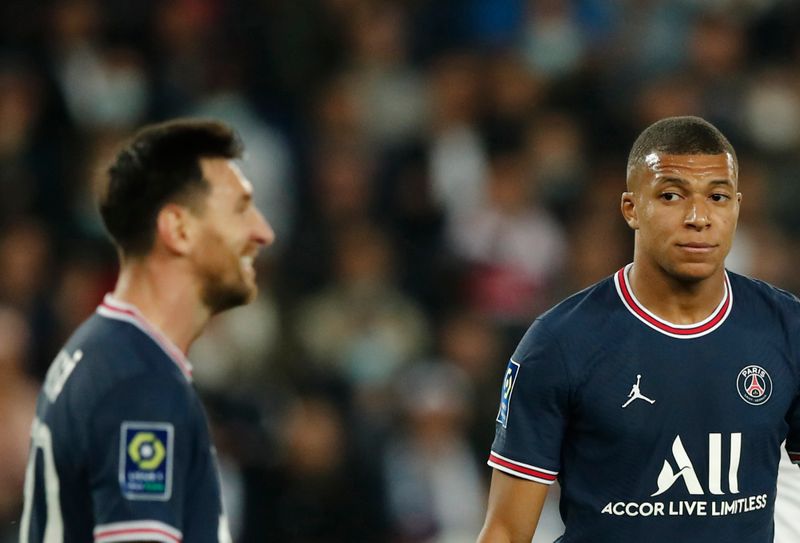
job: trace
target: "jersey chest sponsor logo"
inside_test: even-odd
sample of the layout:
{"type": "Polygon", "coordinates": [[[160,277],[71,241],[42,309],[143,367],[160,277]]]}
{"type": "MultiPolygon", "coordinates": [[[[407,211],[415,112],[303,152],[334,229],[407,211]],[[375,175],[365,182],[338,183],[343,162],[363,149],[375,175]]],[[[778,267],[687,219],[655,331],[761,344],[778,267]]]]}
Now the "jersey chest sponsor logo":
{"type": "Polygon", "coordinates": [[[507,426],[510,407],[510,402],[516,380],[520,369],[520,365],[512,360],[510,360],[505,374],[503,379],[500,406],[496,421],[500,423],[503,427],[507,426]]]}
{"type": "Polygon", "coordinates": [[[120,437],[120,455],[119,480],[122,493],[127,499],[167,501],[171,497],[174,443],[174,428],[172,424],[156,422],[140,422],[126,421],[121,424],[120,437]]]}
{"type": "Polygon", "coordinates": [[[769,502],[767,494],[740,496],[739,473],[742,445],[742,433],[732,433],[726,436],[720,433],[709,433],[708,438],[708,456],[704,458],[699,455],[690,456],[678,434],[672,442],[671,452],[664,461],[655,482],[657,488],[649,497],[656,498],[674,487],[678,490],[685,489],[691,499],[679,499],[667,501],[654,500],[641,502],[632,501],[607,502],[600,513],[615,516],[724,516],[748,513],[766,508],[769,502]],[[701,481],[695,469],[699,461],[709,468],[707,480],[701,481]],[[727,449],[728,455],[722,452],[727,449]],[[727,437],[728,443],[723,443],[727,437]]]}
{"type": "Polygon", "coordinates": [[[768,372],[760,366],[756,365],[748,365],[740,371],[737,377],[736,386],[740,398],[749,404],[754,405],[761,405],[767,402],[771,396],[772,392],[772,381],[768,372]]]}
{"type": "MultiPolygon", "coordinates": [[[[703,495],[706,489],[710,494],[719,495],[724,495],[722,479],[723,458],[722,451],[722,433],[709,433],[708,476],[707,487],[703,487],[697,475],[693,464],[683,445],[680,436],[676,436],[671,449],[675,470],[669,460],[665,460],[657,479],[657,490],[650,497],[654,497],[664,493],[681,479],[690,495],[703,495]]],[[[727,476],[728,491],[734,494],[739,493],[738,474],[741,452],[741,433],[732,433],[729,437],[730,441],[727,476]]]]}

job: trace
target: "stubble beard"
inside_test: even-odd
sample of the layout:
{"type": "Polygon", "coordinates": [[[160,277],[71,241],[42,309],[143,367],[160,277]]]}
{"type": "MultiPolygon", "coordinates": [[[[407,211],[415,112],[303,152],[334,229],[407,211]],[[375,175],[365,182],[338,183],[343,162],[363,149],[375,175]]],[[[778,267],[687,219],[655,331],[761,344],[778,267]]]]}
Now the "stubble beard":
{"type": "Polygon", "coordinates": [[[213,315],[251,302],[256,296],[257,288],[246,281],[241,274],[237,274],[235,281],[225,280],[224,273],[212,271],[204,275],[201,291],[201,300],[213,315]]]}

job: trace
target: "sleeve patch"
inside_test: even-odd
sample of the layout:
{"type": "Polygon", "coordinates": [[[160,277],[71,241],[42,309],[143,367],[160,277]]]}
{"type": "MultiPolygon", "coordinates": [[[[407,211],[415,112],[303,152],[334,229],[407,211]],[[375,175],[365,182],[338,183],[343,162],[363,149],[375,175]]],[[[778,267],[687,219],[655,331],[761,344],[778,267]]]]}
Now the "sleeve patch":
{"type": "Polygon", "coordinates": [[[500,406],[496,421],[500,423],[503,427],[507,426],[508,419],[510,408],[510,402],[516,380],[519,372],[520,366],[517,362],[510,360],[506,371],[503,380],[500,406]]]}
{"type": "Polygon", "coordinates": [[[119,479],[121,491],[124,497],[130,500],[143,500],[166,501],[171,498],[174,445],[174,428],[172,424],[159,422],[141,422],[125,421],[121,424],[120,437],[120,454],[119,479]]]}

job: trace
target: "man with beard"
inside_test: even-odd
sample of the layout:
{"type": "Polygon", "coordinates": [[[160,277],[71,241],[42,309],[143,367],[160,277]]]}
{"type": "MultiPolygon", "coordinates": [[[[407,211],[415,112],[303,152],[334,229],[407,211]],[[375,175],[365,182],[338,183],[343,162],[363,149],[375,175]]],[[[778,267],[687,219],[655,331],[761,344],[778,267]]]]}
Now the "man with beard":
{"type": "Polygon", "coordinates": [[[253,204],[251,185],[233,161],[241,156],[242,145],[230,127],[214,121],[178,120],[144,128],[117,156],[100,199],[101,215],[120,257],[120,273],[114,293],[108,294],[95,313],[70,338],[51,366],[40,394],[33,426],[20,539],[21,543],[145,541],[229,543],[231,539],[221,503],[217,469],[204,411],[192,385],[192,370],[185,354],[213,314],[252,301],[257,291],[253,261],[259,249],[272,243],[274,232],[253,204]]]}

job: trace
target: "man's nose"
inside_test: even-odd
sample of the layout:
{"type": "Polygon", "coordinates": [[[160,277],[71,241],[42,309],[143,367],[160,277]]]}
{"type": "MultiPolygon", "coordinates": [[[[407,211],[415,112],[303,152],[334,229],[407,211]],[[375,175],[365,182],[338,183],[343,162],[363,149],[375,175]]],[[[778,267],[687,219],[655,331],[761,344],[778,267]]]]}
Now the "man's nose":
{"type": "Polygon", "coordinates": [[[688,226],[698,229],[703,229],[708,227],[711,223],[710,221],[709,208],[704,196],[697,196],[690,199],[684,223],[688,226]]]}
{"type": "Polygon", "coordinates": [[[264,246],[270,246],[275,240],[275,232],[269,223],[260,211],[256,211],[256,218],[253,236],[254,241],[264,246]]]}

